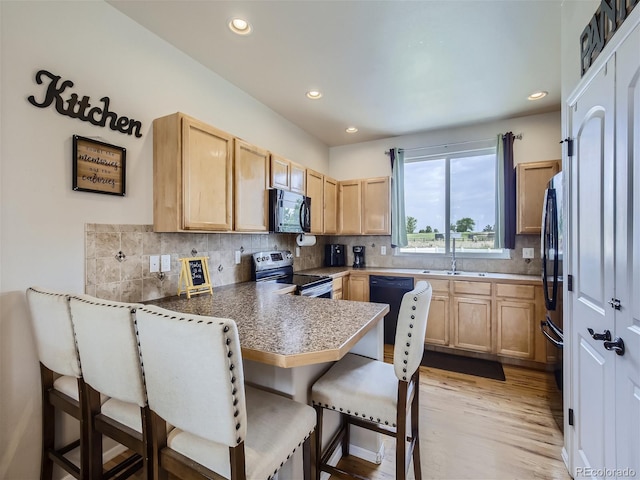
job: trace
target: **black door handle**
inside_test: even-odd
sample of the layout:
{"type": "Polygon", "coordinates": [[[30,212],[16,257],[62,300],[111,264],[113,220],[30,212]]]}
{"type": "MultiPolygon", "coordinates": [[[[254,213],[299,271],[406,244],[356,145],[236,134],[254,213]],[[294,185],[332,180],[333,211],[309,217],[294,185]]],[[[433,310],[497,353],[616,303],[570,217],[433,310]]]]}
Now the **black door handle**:
{"type": "Polygon", "coordinates": [[[625,348],[623,340],[619,337],[616,337],[614,341],[613,342],[609,341],[605,341],[604,344],[604,348],[610,351],[614,351],[617,355],[622,356],[625,352],[625,348]]]}
{"type": "Polygon", "coordinates": [[[611,340],[611,334],[609,330],[605,330],[602,334],[595,333],[593,329],[589,328],[588,327],[588,331],[594,340],[600,340],[608,342],[612,341],[611,340]]]}

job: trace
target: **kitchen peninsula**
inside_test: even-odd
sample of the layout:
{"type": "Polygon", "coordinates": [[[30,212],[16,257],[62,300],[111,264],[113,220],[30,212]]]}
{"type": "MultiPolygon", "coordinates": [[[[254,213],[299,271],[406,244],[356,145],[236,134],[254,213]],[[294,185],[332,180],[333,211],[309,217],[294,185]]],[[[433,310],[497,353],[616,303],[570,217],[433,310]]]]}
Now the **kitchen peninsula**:
{"type": "MultiPolygon", "coordinates": [[[[244,359],[284,368],[304,366],[339,360],[357,344],[369,331],[375,331],[377,325],[389,310],[389,305],[383,304],[342,301],[302,296],[288,295],[296,287],[274,283],[264,283],[247,282],[215,288],[213,295],[197,295],[190,299],[176,296],[145,302],[173,311],[199,315],[233,319],[237,324],[244,359]]],[[[378,357],[377,352],[370,352],[372,357],[378,357]]]]}

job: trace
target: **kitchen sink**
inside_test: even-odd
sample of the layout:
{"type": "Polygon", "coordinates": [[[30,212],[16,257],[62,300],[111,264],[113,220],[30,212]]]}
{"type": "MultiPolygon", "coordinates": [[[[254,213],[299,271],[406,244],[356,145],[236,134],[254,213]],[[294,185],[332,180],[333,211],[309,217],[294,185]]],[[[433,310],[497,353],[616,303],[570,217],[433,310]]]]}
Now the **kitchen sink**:
{"type": "Polygon", "coordinates": [[[434,275],[451,275],[460,276],[483,277],[487,275],[485,272],[470,272],[458,271],[452,272],[454,271],[432,270],[423,270],[422,273],[434,275]]]}

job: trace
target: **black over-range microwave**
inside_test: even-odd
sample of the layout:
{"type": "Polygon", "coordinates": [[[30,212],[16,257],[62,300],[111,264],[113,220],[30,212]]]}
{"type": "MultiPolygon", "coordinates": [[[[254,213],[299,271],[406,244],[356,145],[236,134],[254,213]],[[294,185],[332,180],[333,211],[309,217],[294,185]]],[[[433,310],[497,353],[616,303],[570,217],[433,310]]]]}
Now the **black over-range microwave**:
{"type": "Polygon", "coordinates": [[[311,199],[303,195],[279,189],[269,189],[269,231],[279,233],[306,233],[310,232],[311,220],[311,199]]]}

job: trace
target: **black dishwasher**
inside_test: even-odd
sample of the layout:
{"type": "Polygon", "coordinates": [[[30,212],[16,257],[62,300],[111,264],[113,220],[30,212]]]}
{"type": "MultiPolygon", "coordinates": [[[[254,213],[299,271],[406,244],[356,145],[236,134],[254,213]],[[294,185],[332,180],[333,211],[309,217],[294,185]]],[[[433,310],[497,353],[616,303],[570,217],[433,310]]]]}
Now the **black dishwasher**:
{"type": "Polygon", "coordinates": [[[370,301],[372,302],[389,304],[390,310],[384,320],[384,343],[393,345],[395,342],[395,337],[398,315],[403,295],[414,288],[414,281],[412,277],[399,277],[370,275],[369,279],[370,295],[370,301]]]}

